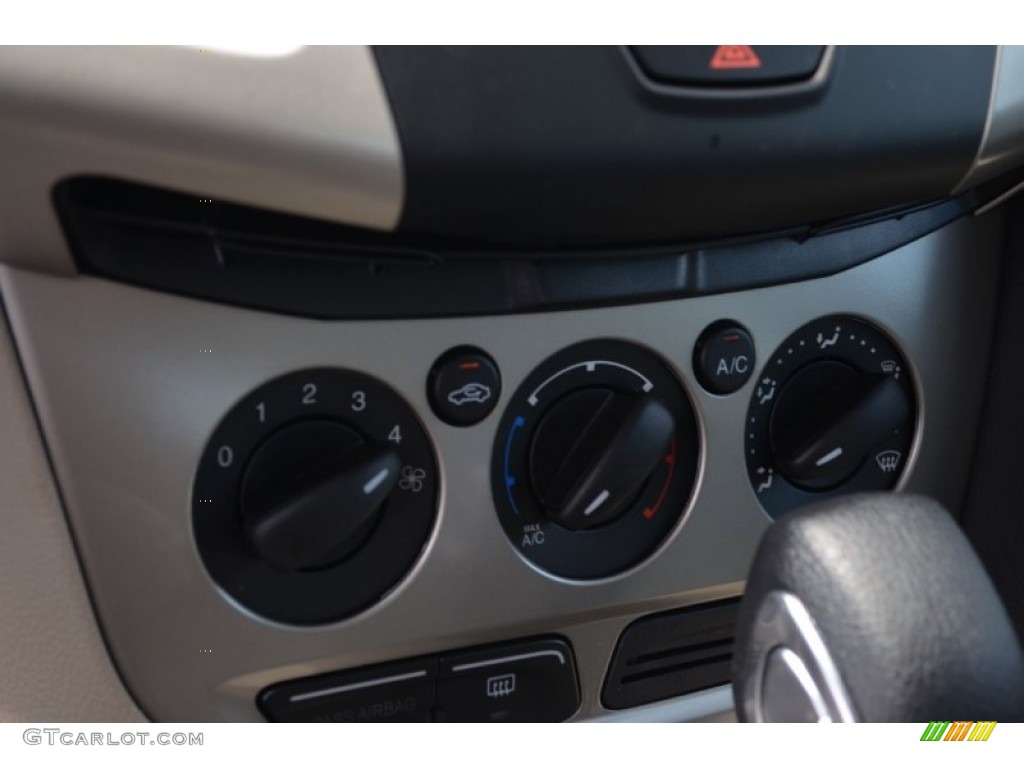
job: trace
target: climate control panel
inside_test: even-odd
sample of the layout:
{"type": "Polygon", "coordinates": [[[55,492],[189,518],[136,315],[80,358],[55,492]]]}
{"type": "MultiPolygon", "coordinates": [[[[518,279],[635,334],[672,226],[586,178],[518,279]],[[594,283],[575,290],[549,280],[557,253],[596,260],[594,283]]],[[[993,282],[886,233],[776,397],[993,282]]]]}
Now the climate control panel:
{"type": "MultiPolygon", "coordinates": [[[[437,516],[438,471],[430,438],[410,405],[384,382],[350,370],[321,368],[292,372],[262,385],[239,401],[217,426],[203,454],[193,490],[193,524],[199,551],[212,578],[230,598],[265,618],[292,624],[322,624],[346,618],[369,608],[403,579],[423,550],[437,516]]],[[[681,522],[691,501],[702,447],[694,405],[677,376],[657,354],[632,342],[598,338],[569,346],[543,360],[524,378],[507,403],[494,437],[490,476],[494,508],[509,544],[529,563],[550,575],[577,581],[598,580],[626,572],[654,554],[681,522]]],[[[825,316],[796,330],[767,358],[754,384],[745,425],[745,455],[749,480],[761,506],[773,517],[826,495],[894,487],[907,461],[914,435],[915,395],[908,365],[892,341],[874,325],[852,316],[825,316]]],[[[478,349],[451,359],[466,368],[472,386],[491,395],[498,382],[497,364],[478,349]],[[479,384],[481,359],[489,365],[489,384],[479,384]]],[[[439,365],[427,377],[437,390],[439,365]]],[[[453,426],[465,428],[471,422],[452,418],[453,426]]]]}
{"type": "MultiPolygon", "coordinates": [[[[738,598],[754,551],[773,519],[807,501],[866,488],[892,488],[932,496],[953,510],[964,505],[988,376],[1004,230],[996,212],[954,223],[834,274],[745,290],[570,309],[410,319],[318,320],[197,300],[94,277],[72,279],[13,269],[3,271],[5,305],[97,617],[118,672],[145,714],[157,720],[260,720],[277,716],[260,694],[295,681],[315,681],[316,688],[287,690],[287,701],[347,718],[350,691],[368,711],[409,715],[409,687],[428,682],[422,702],[431,719],[456,717],[461,687],[501,712],[532,690],[526,667],[468,654],[520,655],[501,646],[517,638],[562,638],[574,651],[580,705],[561,717],[688,720],[727,710],[731,701],[724,687],[619,712],[604,692],[614,649],[625,628],[649,615],[685,611],[738,598]],[[427,659],[431,667],[383,668],[427,659]],[[409,673],[393,690],[384,680],[409,673]]],[[[704,291],[703,254],[675,278],[704,291]]],[[[618,683],[631,688],[640,668],[630,665],[618,683]]],[[[549,272],[516,290],[542,291],[549,272]]]]}

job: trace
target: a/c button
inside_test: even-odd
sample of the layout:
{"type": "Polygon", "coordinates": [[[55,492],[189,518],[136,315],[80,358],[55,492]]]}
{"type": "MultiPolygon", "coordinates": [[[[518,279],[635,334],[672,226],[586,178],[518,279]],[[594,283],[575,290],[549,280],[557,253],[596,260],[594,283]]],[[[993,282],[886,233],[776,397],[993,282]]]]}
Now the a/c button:
{"type": "Polygon", "coordinates": [[[700,336],[695,347],[693,363],[695,373],[701,385],[711,393],[721,395],[733,393],[742,387],[751,376],[755,362],[754,344],[747,330],[733,321],[718,321],[707,328],[700,336]]]}

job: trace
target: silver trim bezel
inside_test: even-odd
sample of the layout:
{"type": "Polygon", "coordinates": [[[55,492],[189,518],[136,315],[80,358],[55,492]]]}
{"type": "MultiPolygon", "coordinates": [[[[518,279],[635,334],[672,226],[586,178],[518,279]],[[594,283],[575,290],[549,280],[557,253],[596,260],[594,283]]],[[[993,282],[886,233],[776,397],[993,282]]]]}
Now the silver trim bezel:
{"type": "Polygon", "coordinates": [[[702,390],[692,371],[692,346],[705,327],[726,316],[746,326],[758,350],[773,350],[792,330],[825,313],[856,314],[885,329],[912,362],[920,390],[918,446],[906,468],[902,488],[931,495],[953,510],[961,507],[987,374],[999,274],[1002,216],[963,219],[886,255],[830,277],[730,294],[574,311],[474,318],[329,322],[274,315],[172,296],[89,277],[63,278],[0,266],[0,286],[103,633],[127,686],[150,718],[169,721],[259,719],[254,695],[269,683],[536,635],[558,634],[570,640],[579,666],[582,703],[577,720],[608,716],[599,699],[604,676],[620,632],[639,616],[738,595],[760,536],[769,524],[744,473],[743,424],[756,376],[731,396],[716,396],[702,390]],[[388,598],[356,618],[320,627],[287,627],[256,619],[222,598],[202,567],[191,536],[189,490],[206,438],[227,409],[253,387],[285,371],[320,365],[351,367],[386,381],[408,401],[432,437],[442,478],[438,522],[418,565],[388,598]],[[509,545],[490,501],[490,455],[498,420],[517,384],[545,357],[579,340],[609,337],[628,339],[652,349],[673,369],[690,396],[702,430],[701,472],[686,520],[654,557],[624,576],[604,582],[568,583],[526,566],[509,545]],[[506,383],[496,410],[478,425],[464,429],[443,424],[432,412],[426,393],[426,375],[437,356],[460,343],[478,346],[493,356],[506,383]]]}

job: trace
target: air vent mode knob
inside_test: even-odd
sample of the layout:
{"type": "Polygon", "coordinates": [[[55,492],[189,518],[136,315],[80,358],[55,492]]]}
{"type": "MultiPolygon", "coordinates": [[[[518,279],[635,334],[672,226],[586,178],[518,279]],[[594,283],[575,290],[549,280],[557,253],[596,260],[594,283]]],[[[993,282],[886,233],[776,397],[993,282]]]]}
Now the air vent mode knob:
{"type": "Polygon", "coordinates": [[[889,490],[896,486],[909,461],[916,423],[916,401],[910,366],[893,341],[881,329],[860,318],[831,314],[807,324],[787,337],[767,360],[754,384],[746,425],[746,463],[751,487],[766,512],[773,517],[825,497],[854,492],[889,490]]]}
{"type": "Polygon", "coordinates": [[[911,406],[898,382],[880,372],[859,371],[848,364],[836,361],[814,362],[796,373],[781,391],[771,419],[770,437],[779,470],[783,476],[796,485],[807,490],[819,490],[837,486],[853,475],[876,445],[907,419],[911,412],[911,406]]]}

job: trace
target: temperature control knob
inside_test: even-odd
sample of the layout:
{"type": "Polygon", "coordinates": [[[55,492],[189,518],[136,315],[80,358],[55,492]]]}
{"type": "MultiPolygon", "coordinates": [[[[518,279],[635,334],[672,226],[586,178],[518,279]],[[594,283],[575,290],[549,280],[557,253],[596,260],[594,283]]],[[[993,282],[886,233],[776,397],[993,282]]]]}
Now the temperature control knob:
{"type": "Polygon", "coordinates": [[[529,457],[531,483],[538,501],[549,519],[571,530],[583,530],[596,527],[615,519],[625,511],[649,477],[655,472],[669,448],[675,429],[674,419],[666,407],[653,397],[645,395],[636,396],[603,388],[590,388],[574,392],[554,403],[538,424],[529,457]]]}
{"type": "Polygon", "coordinates": [[[594,340],[573,345],[552,355],[529,374],[511,397],[496,436],[492,468],[492,484],[498,515],[509,541],[526,560],[551,573],[571,579],[595,579],[617,574],[639,564],[664,542],[685,514],[698,467],[699,433],[691,402],[670,369],[651,351],[620,340],[594,340]]]}

